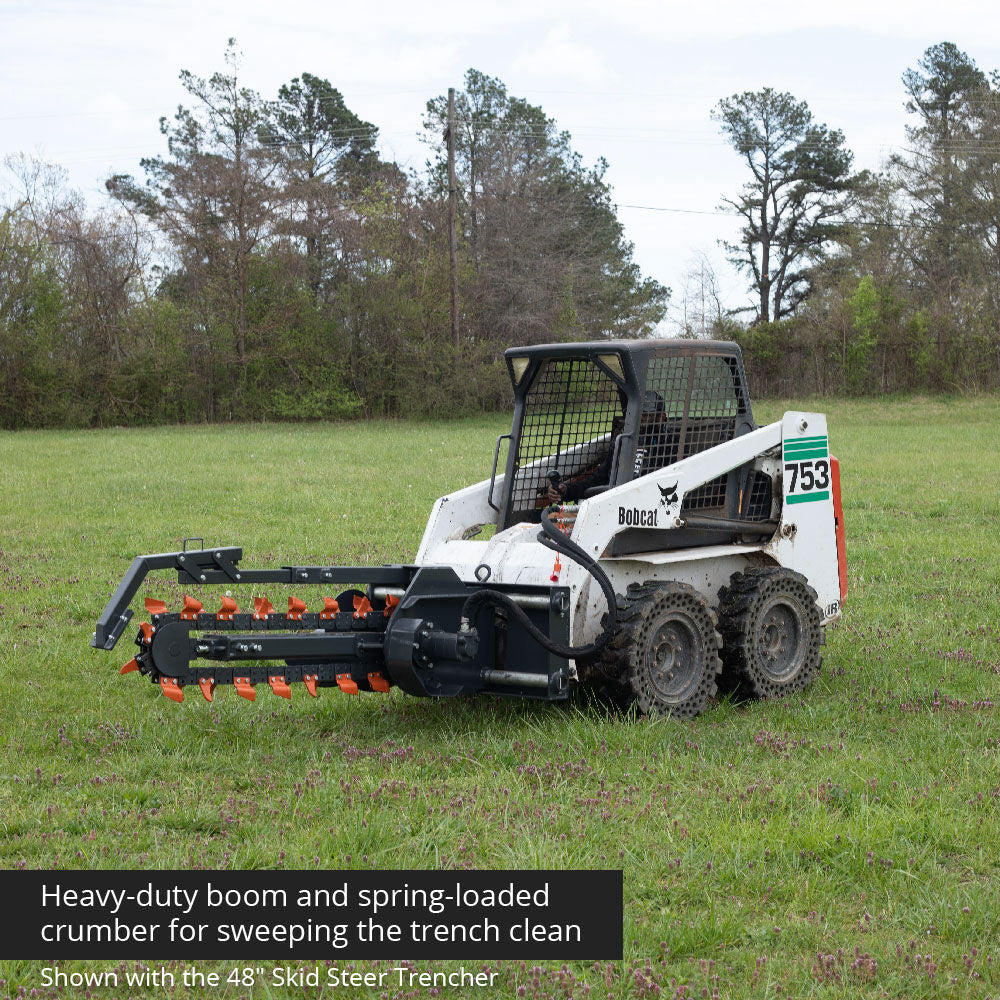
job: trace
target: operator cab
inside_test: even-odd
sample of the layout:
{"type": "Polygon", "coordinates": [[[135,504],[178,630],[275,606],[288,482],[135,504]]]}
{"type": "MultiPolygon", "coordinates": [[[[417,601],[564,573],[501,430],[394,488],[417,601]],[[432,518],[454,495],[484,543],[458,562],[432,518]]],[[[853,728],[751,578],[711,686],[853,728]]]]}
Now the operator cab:
{"type": "MultiPolygon", "coordinates": [[[[566,484],[568,497],[583,499],[755,430],[741,353],[734,342],[687,340],[648,340],[644,341],[609,341],[514,348],[505,352],[515,399],[512,432],[498,439],[509,438],[506,473],[496,509],[501,530],[521,522],[537,522],[548,503],[547,491],[554,474],[566,484]]],[[[764,521],[770,514],[770,478],[764,484],[748,466],[717,478],[686,495],[682,512],[764,521]]],[[[637,530],[615,541],[634,552],[663,545],[663,533],[637,530]]],[[[670,532],[672,544],[713,544],[723,539],[700,532],[696,541],[681,537],[687,532],[670,532]]]]}

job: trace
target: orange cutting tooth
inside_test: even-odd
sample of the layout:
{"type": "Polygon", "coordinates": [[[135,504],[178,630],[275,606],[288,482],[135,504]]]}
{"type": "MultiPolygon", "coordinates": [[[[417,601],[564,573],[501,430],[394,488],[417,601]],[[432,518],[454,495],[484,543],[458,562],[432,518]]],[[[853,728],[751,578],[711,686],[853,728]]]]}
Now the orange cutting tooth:
{"type": "Polygon", "coordinates": [[[203,678],[199,678],[199,685],[202,693],[206,701],[211,702],[213,701],[213,694],[215,686],[215,679],[202,677],[203,678]]]}
{"type": "Polygon", "coordinates": [[[140,624],[140,630],[142,634],[144,644],[151,644],[154,631],[153,626],[144,622],[140,624]]]}
{"type": "Polygon", "coordinates": [[[291,689],[283,675],[270,675],[268,680],[272,690],[276,695],[287,699],[291,699],[291,689]]]}
{"type": "Polygon", "coordinates": [[[353,601],[355,610],[354,615],[354,619],[360,619],[373,610],[372,606],[369,600],[366,596],[359,595],[355,595],[353,601]]]}
{"type": "Polygon", "coordinates": [[[380,673],[374,672],[367,675],[370,686],[373,690],[381,693],[388,694],[390,689],[389,681],[380,673]]]}
{"type": "Polygon", "coordinates": [[[255,701],[255,690],[248,677],[234,677],[234,685],[238,695],[248,700],[255,701]]]}
{"type": "Polygon", "coordinates": [[[180,614],[181,620],[196,620],[199,613],[203,607],[203,603],[185,593],[183,609],[180,614]]]}
{"type": "Polygon", "coordinates": [[[339,605],[336,598],[324,597],[324,609],[320,612],[319,617],[322,620],[331,620],[339,611],[339,605]]]}
{"type": "Polygon", "coordinates": [[[390,594],[386,596],[384,614],[385,617],[389,617],[393,612],[395,608],[400,602],[400,598],[390,594]]]}
{"type": "Polygon", "coordinates": [[[317,685],[318,675],[314,674],[303,675],[303,682],[307,690],[312,697],[317,697],[317,685]]]}
{"type": "Polygon", "coordinates": [[[254,606],[255,610],[254,619],[265,619],[274,612],[274,608],[270,601],[265,597],[254,598],[254,606]]]}
{"type": "Polygon", "coordinates": [[[160,676],[160,684],[162,692],[166,697],[178,703],[183,702],[183,692],[175,678],[165,677],[160,676]]]}
{"type": "Polygon", "coordinates": [[[147,597],[144,601],[145,609],[152,615],[157,615],[166,613],[166,605],[164,601],[147,597]]]}
{"type": "Polygon", "coordinates": [[[224,621],[233,621],[234,615],[240,611],[236,601],[231,596],[223,596],[221,599],[221,607],[216,616],[217,620],[224,621]]]}
{"type": "Polygon", "coordinates": [[[139,670],[139,666],[136,659],[134,657],[120,668],[120,674],[125,675],[131,672],[139,670]]]}
{"type": "Polygon", "coordinates": [[[341,691],[348,694],[358,694],[358,687],[349,673],[336,675],[337,684],[341,691]]]}
{"type": "Polygon", "coordinates": [[[288,614],[287,616],[289,620],[301,621],[303,613],[306,609],[306,603],[300,599],[290,596],[288,600],[288,614]]]}

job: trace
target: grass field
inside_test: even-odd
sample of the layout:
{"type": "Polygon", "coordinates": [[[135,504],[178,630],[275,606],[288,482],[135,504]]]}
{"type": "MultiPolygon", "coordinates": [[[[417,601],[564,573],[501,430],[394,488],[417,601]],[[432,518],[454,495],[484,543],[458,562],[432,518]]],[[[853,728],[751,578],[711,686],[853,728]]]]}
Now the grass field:
{"type": "MultiPolygon", "coordinates": [[[[195,428],[0,435],[5,483],[0,508],[0,866],[7,868],[244,868],[623,867],[625,874],[625,960],[601,965],[502,966],[499,988],[464,995],[550,997],[960,997],[1000,995],[1000,429],[1000,401],[985,399],[826,403],[832,448],[841,458],[852,583],[846,616],[828,636],[822,678],[789,703],[719,704],[691,723],[609,718],[596,711],[487,700],[434,702],[401,696],[352,698],[327,690],[314,702],[299,688],[291,703],[261,694],[254,705],[222,691],[211,706],[193,695],[177,706],[136,675],[119,678],[117,668],[130,654],[132,629],[112,656],[88,648],[95,619],[134,554],[174,549],[185,534],[244,547],[246,566],[406,561],[414,554],[433,499],[486,473],[503,418],[443,423],[195,428]]],[[[0,962],[0,996],[39,986],[39,963],[0,962]]],[[[145,592],[179,605],[178,585],[162,573],[145,592]]],[[[300,989],[256,989],[253,997],[316,995],[300,989]]],[[[777,418],[785,405],[759,406],[758,421],[777,418]]],[[[235,986],[206,996],[249,995],[235,986]]],[[[269,588],[276,607],[286,594],[269,588]]]]}

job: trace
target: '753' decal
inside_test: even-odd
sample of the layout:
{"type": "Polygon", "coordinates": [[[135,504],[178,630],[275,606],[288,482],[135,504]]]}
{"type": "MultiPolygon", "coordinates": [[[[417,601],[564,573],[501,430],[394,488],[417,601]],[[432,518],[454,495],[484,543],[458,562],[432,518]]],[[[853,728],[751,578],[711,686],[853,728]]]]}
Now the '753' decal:
{"type": "Polygon", "coordinates": [[[808,438],[801,438],[785,441],[783,451],[786,486],[786,499],[789,504],[826,500],[830,499],[830,464],[828,454],[828,438],[824,435],[808,438]]]}

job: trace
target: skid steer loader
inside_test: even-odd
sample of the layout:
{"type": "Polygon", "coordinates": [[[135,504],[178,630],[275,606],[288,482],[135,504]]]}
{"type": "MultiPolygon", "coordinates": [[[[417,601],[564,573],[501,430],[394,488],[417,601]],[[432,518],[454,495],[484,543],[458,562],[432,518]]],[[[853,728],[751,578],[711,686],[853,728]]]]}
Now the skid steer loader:
{"type": "Polygon", "coordinates": [[[129,605],[148,571],[176,570],[180,585],[222,584],[229,588],[275,583],[329,587],[319,610],[292,596],[286,613],[259,595],[245,611],[227,594],[216,612],[187,594],[179,612],[147,597],[135,655],[120,672],[140,671],[177,702],[195,684],[209,702],[220,684],[253,701],[259,684],[286,698],[298,681],[315,697],[319,687],[386,693],[395,685],[411,695],[441,697],[482,692],[552,700],[566,699],[573,684],[650,715],[696,716],[723,683],[750,696],[771,698],[804,688],[819,671],[823,628],[838,618],[848,589],[838,463],[829,451],[825,416],[793,411],[763,428],[754,423],[740,350],[731,342],[652,340],[562,344],[510,349],[505,355],[514,393],[513,429],[496,440],[491,477],[436,501],[413,563],[372,567],[315,566],[245,569],[240,547],[200,547],[135,558],[97,623],[92,646],[112,650],[133,615],[129,605]],[[497,468],[506,441],[505,469],[497,468]]]}

